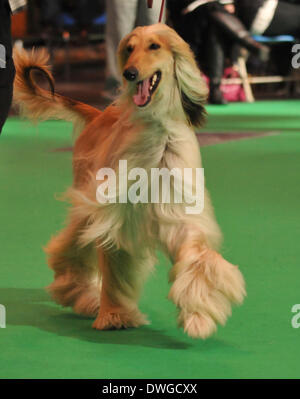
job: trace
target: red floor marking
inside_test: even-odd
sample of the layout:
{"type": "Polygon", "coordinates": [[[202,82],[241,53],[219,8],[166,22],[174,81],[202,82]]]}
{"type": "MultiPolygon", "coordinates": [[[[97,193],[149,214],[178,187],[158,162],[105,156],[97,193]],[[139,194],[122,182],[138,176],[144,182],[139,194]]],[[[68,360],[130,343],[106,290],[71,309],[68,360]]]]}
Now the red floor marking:
{"type": "Polygon", "coordinates": [[[240,133],[236,132],[216,133],[201,132],[197,133],[197,138],[199,143],[201,147],[206,146],[214,145],[228,141],[234,141],[268,136],[272,135],[279,134],[279,132],[271,131],[265,132],[246,132],[240,133]]]}
{"type": "MultiPolygon", "coordinates": [[[[239,140],[252,138],[263,137],[272,135],[279,134],[279,132],[271,131],[266,132],[254,132],[232,133],[217,133],[199,132],[196,136],[201,147],[206,146],[213,145],[228,141],[235,141],[239,140]]],[[[64,147],[58,148],[53,150],[53,152],[71,152],[73,149],[73,147],[64,147]]]]}

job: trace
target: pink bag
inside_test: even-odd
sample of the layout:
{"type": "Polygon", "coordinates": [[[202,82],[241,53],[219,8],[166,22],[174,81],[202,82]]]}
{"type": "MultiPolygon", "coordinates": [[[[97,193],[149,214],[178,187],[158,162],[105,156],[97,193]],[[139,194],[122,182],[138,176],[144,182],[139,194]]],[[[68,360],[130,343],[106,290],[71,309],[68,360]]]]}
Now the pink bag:
{"type": "MultiPolygon", "coordinates": [[[[225,99],[229,102],[245,102],[246,98],[244,90],[242,84],[221,84],[220,88],[222,92],[225,99]]],[[[240,77],[238,71],[237,71],[232,67],[227,67],[224,71],[223,79],[234,78],[238,78],[240,77]]]]}
{"type": "MultiPolygon", "coordinates": [[[[229,102],[245,102],[246,98],[244,90],[242,84],[221,84],[220,88],[222,92],[225,99],[229,102]]],[[[238,78],[240,77],[238,72],[231,66],[232,67],[227,67],[224,71],[223,79],[234,78],[238,78]]],[[[203,76],[208,86],[209,86],[209,78],[205,75],[203,73],[203,76]]]]}

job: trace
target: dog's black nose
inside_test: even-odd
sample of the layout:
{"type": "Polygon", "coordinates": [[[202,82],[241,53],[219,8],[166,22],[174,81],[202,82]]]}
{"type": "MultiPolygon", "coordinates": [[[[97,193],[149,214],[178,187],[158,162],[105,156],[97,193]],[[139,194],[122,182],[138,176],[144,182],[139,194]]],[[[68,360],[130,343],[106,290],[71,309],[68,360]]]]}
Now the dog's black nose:
{"type": "Polygon", "coordinates": [[[124,71],[123,76],[124,76],[126,80],[130,81],[134,81],[137,78],[138,74],[138,70],[134,67],[130,67],[124,71]]]}

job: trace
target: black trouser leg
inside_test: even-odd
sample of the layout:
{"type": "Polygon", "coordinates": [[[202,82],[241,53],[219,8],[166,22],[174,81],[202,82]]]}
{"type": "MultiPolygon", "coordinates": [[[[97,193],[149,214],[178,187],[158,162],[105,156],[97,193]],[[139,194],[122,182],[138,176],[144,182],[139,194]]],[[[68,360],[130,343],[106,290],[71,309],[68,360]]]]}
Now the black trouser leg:
{"type": "Polygon", "coordinates": [[[13,91],[13,83],[15,72],[12,56],[12,49],[10,27],[10,9],[7,0],[3,1],[0,1],[0,57],[2,61],[0,63],[0,133],[1,135],[2,128],[8,115],[9,109],[11,104],[13,91]]]}
{"type": "Polygon", "coordinates": [[[215,27],[212,24],[209,29],[207,41],[207,46],[208,74],[210,81],[210,87],[209,102],[216,104],[224,104],[226,103],[220,90],[221,81],[223,76],[225,59],[225,46],[215,27]]]}
{"type": "Polygon", "coordinates": [[[220,84],[223,74],[224,68],[225,54],[225,50],[223,44],[220,39],[215,28],[212,26],[209,30],[207,41],[207,45],[208,69],[208,73],[210,80],[212,84],[220,84]]]}
{"type": "Polygon", "coordinates": [[[13,93],[13,83],[15,72],[14,65],[11,59],[7,61],[6,69],[0,70],[0,133],[1,135],[2,128],[6,120],[11,105],[13,93]]]}
{"type": "Polygon", "coordinates": [[[269,51],[267,47],[262,45],[258,43],[251,37],[249,32],[238,18],[234,15],[229,13],[224,10],[220,9],[212,9],[210,13],[211,17],[219,27],[222,30],[234,41],[238,43],[250,51],[258,55],[263,59],[267,59],[269,51]]]}
{"type": "Polygon", "coordinates": [[[279,1],[278,5],[275,12],[273,19],[264,34],[272,36],[287,34],[293,35],[300,39],[300,4],[291,4],[283,1],[279,1]]]}

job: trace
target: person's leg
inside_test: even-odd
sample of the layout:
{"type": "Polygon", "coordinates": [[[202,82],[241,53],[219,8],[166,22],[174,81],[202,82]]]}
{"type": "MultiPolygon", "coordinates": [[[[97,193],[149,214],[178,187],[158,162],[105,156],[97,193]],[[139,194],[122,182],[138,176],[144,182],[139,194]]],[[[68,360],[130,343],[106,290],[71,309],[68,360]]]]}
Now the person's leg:
{"type": "Polygon", "coordinates": [[[7,118],[9,110],[11,105],[13,92],[13,83],[15,72],[14,65],[12,59],[7,62],[7,66],[5,71],[0,71],[0,134],[1,134],[3,126],[7,118]]]}
{"type": "Polygon", "coordinates": [[[226,101],[223,97],[220,87],[224,69],[224,64],[225,58],[223,42],[221,40],[214,25],[212,23],[208,31],[207,42],[207,64],[208,74],[210,82],[209,102],[213,104],[226,104],[226,101]]]}
{"type": "Polygon", "coordinates": [[[176,31],[190,46],[195,55],[198,56],[199,50],[200,38],[203,36],[202,33],[203,32],[206,19],[206,14],[193,12],[186,15],[181,14],[185,4],[185,2],[179,5],[177,1],[168,1],[167,4],[168,14],[170,19],[172,23],[172,26],[176,31]]]}
{"type": "Polygon", "coordinates": [[[106,0],[107,23],[106,26],[106,41],[107,63],[107,69],[106,73],[107,81],[107,85],[106,89],[112,89],[117,86],[121,79],[118,69],[116,55],[117,48],[121,39],[134,28],[137,15],[137,8],[138,0],[128,0],[124,1],[116,0],[106,0]]]}
{"type": "Polygon", "coordinates": [[[285,34],[295,35],[298,38],[300,38],[300,4],[291,4],[280,0],[276,9],[275,13],[270,25],[264,33],[266,35],[273,36],[285,34]]]}
{"type": "Polygon", "coordinates": [[[13,83],[14,79],[15,71],[14,65],[12,57],[12,48],[10,28],[10,11],[9,6],[7,1],[0,2],[0,71],[0,133],[1,135],[2,128],[7,118],[12,99],[13,89],[13,83]]]}
{"type": "MultiPolygon", "coordinates": [[[[138,4],[138,12],[136,24],[138,26],[144,26],[158,23],[159,21],[160,12],[161,8],[161,1],[157,0],[153,2],[152,8],[148,8],[147,4],[147,0],[143,1],[139,1],[138,4]]],[[[166,11],[164,7],[162,22],[166,21],[165,20],[165,17],[166,11]]]]}
{"type": "Polygon", "coordinates": [[[267,46],[262,45],[254,40],[246,28],[240,20],[234,15],[229,13],[225,10],[220,7],[216,8],[212,8],[210,13],[210,17],[219,28],[221,30],[232,40],[237,43],[249,50],[251,52],[257,55],[263,60],[267,60],[269,55],[269,50],[267,46]]]}

